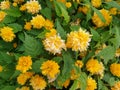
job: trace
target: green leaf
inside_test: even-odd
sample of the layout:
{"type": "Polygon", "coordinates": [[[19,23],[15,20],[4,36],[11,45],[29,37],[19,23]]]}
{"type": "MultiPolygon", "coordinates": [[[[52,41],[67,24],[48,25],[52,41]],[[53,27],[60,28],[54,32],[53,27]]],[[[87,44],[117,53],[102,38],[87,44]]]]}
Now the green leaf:
{"type": "Polygon", "coordinates": [[[2,23],[6,23],[6,24],[14,22],[16,19],[17,18],[7,15],[2,22],[2,23]]]}
{"type": "Polygon", "coordinates": [[[98,90],[101,90],[103,87],[103,83],[100,78],[99,80],[98,78],[98,90]]]}
{"type": "Polygon", "coordinates": [[[36,60],[33,64],[32,66],[32,70],[37,73],[41,72],[41,69],[40,68],[43,62],[45,62],[46,59],[42,58],[40,60],[36,60]]]}
{"type": "Polygon", "coordinates": [[[16,90],[16,87],[14,86],[6,86],[2,89],[0,90],[16,90]]]}
{"type": "Polygon", "coordinates": [[[114,7],[120,10],[120,5],[115,1],[109,1],[111,2],[106,2],[106,4],[112,6],[110,7],[114,7]]]}
{"type": "Polygon", "coordinates": [[[19,9],[20,8],[15,7],[11,7],[11,8],[4,10],[9,16],[18,17],[22,16],[21,15],[21,13],[19,9]]]}
{"type": "Polygon", "coordinates": [[[64,19],[66,22],[67,24],[70,20],[70,16],[69,16],[65,6],[64,4],[56,1],[54,1],[55,6],[55,10],[58,16],[60,17],[64,17],[64,19]]]}
{"type": "Polygon", "coordinates": [[[109,60],[114,58],[115,52],[115,48],[111,46],[107,46],[107,47],[100,51],[97,55],[98,56],[102,57],[104,59],[104,63],[107,64],[109,60]]]}
{"type": "Polygon", "coordinates": [[[81,89],[79,90],[86,90],[87,82],[86,84],[87,80],[87,76],[83,71],[82,73],[81,71],[80,76],[78,79],[80,82],[80,87],[81,89]]]}
{"type": "Polygon", "coordinates": [[[21,72],[17,70],[16,70],[12,76],[9,78],[12,79],[14,78],[15,79],[21,72]]]}
{"type": "Polygon", "coordinates": [[[72,65],[74,64],[73,61],[72,57],[69,52],[64,52],[62,53],[64,64],[62,72],[62,75],[66,78],[64,79],[68,79],[70,77],[70,73],[72,69],[72,65]]]}
{"type": "Polygon", "coordinates": [[[13,32],[16,33],[22,30],[22,26],[21,25],[16,23],[11,23],[13,24],[8,24],[9,27],[13,28],[13,32]]]}
{"type": "Polygon", "coordinates": [[[106,21],[101,12],[95,8],[93,6],[92,8],[97,15],[98,15],[101,20],[101,21],[105,23],[106,21]]]}
{"type": "Polygon", "coordinates": [[[58,19],[56,20],[57,24],[57,31],[60,35],[62,39],[66,39],[66,33],[62,26],[61,25],[58,19]]]}
{"type": "Polygon", "coordinates": [[[56,56],[58,57],[54,57],[52,60],[58,63],[58,64],[63,60],[62,57],[56,56]]]}
{"type": "Polygon", "coordinates": [[[30,56],[34,57],[38,55],[42,52],[42,50],[41,47],[42,49],[41,45],[42,47],[40,40],[38,40],[31,36],[26,34],[25,32],[25,42],[24,40],[25,53],[27,55],[32,55],[30,56]]]}
{"type": "Polygon", "coordinates": [[[50,31],[47,30],[42,31],[41,33],[39,33],[37,37],[41,39],[44,39],[45,38],[45,34],[50,31]]]}
{"type": "Polygon", "coordinates": [[[73,31],[78,31],[80,27],[79,25],[72,25],[74,26],[70,26],[70,29],[73,31]]]}
{"type": "Polygon", "coordinates": [[[76,90],[78,86],[79,81],[78,80],[74,80],[74,82],[70,89],[71,90],[76,90]]]}
{"type": "Polygon", "coordinates": [[[101,43],[106,43],[104,42],[108,41],[111,36],[112,35],[108,32],[110,31],[106,31],[102,33],[101,36],[101,43]]]}
{"type": "Polygon", "coordinates": [[[44,16],[49,19],[51,20],[52,14],[51,9],[46,7],[47,8],[45,8],[40,11],[43,15],[44,16]]]}
{"type": "Polygon", "coordinates": [[[95,41],[99,41],[100,40],[100,36],[97,31],[92,29],[93,28],[90,28],[92,35],[92,39],[95,41]]]}

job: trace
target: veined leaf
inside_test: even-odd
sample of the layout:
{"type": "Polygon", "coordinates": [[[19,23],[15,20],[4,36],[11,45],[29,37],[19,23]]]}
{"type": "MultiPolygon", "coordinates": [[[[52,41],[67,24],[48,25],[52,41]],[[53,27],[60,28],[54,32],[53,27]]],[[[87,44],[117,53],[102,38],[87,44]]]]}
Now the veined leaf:
{"type": "Polygon", "coordinates": [[[101,12],[95,8],[93,6],[92,8],[97,15],[98,15],[102,22],[106,22],[106,21],[101,12]]]}
{"type": "Polygon", "coordinates": [[[40,42],[41,41],[39,41],[33,37],[29,35],[28,36],[25,32],[25,39],[24,44],[25,50],[25,54],[30,55],[33,57],[34,57],[40,54],[41,52],[41,47],[42,49],[41,45],[42,46],[40,42]]]}
{"type": "Polygon", "coordinates": [[[111,58],[112,60],[115,54],[115,48],[111,46],[107,46],[107,47],[100,51],[97,55],[98,56],[102,57],[104,59],[104,63],[107,64],[107,63],[111,58]]]}
{"type": "Polygon", "coordinates": [[[59,17],[64,17],[64,18],[67,24],[70,20],[70,16],[69,16],[65,6],[64,4],[56,1],[54,1],[55,6],[55,10],[56,12],[59,17]]]}
{"type": "Polygon", "coordinates": [[[17,33],[17,32],[22,30],[22,26],[21,25],[16,23],[11,23],[13,24],[8,24],[9,27],[13,28],[13,32],[16,33],[17,33]]]}

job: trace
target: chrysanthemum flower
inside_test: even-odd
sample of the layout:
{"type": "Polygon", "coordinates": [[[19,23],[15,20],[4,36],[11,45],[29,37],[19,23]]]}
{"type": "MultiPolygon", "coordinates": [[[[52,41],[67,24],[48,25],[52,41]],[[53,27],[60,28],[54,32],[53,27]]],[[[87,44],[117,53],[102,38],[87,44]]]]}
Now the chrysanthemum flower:
{"type": "Polygon", "coordinates": [[[41,76],[37,75],[33,76],[30,80],[30,84],[33,88],[35,90],[44,90],[46,86],[46,82],[41,76]]]}
{"type": "Polygon", "coordinates": [[[59,2],[66,3],[66,0],[56,0],[59,2]]]}
{"type": "Polygon", "coordinates": [[[45,24],[45,20],[43,16],[41,15],[36,15],[38,16],[33,17],[31,21],[31,25],[32,24],[34,28],[39,29],[41,29],[45,24]]]}
{"type": "Polygon", "coordinates": [[[26,9],[26,4],[22,4],[24,5],[21,5],[19,9],[21,10],[19,11],[25,11],[26,9]]]}
{"type": "Polygon", "coordinates": [[[24,0],[13,0],[15,3],[20,4],[24,2],[24,0]]]}
{"type": "Polygon", "coordinates": [[[31,30],[32,25],[31,24],[30,22],[26,22],[25,26],[24,24],[24,29],[27,30],[31,30]]]}
{"type": "Polygon", "coordinates": [[[32,61],[31,57],[29,56],[23,56],[19,57],[18,63],[16,67],[16,70],[19,70],[24,73],[28,70],[31,69],[32,61]]]}
{"type": "Polygon", "coordinates": [[[16,88],[16,90],[30,90],[30,87],[24,86],[20,88],[16,88]]]}
{"type": "Polygon", "coordinates": [[[42,74],[51,78],[55,78],[56,76],[60,71],[59,69],[60,67],[55,61],[49,60],[47,61],[45,61],[40,68],[42,70],[42,74]]]}
{"type": "Polygon", "coordinates": [[[32,77],[33,73],[34,72],[27,72],[20,74],[17,78],[17,80],[18,84],[23,85],[25,84],[28,79],[32,77]]]}
{"type": "Polygon", "coordinates": [[[9,42],[11,42],[16,36],[13,31],[13,29],[7,26],[8,27],[4,27],[0,29],[0,35],[4,41],[9,42]]]}
{"type": "Polygon", "coordinates": [[[97,89],[97,84],[95,80],[90,77],[88,77],[87,82],[87,86],[86,90],[93,90],[97,89]]]}
{"type": "Polygon", "coordinates": [[[70,75],[71,73],[70,79],[73,80],[77,79],[78,78],[80,74],[77,74],[75,70],[73,69],[72,68],[70,75]]]}
{"type": "Polygon", "coordinates": [[[81,5],[78,9],[78,12],[83,12],[81,13],[87,14],[87,13],[89,10],[89,5],[87,5],[83,6],[81,8],[81,5]]]}
{"type": "Polygon", "coordinates": [[[81,51],[86,51],[89,45],[90,40],[91,42],[91,37],[90,39],[91,35],[87,32],[85,31],[80,28],[79,31],[75,31],[69,32],[71,33],[67,35],[67,43],[66,44],[67,48],[72,48],[73,51],[78,51],[83,52],[81,51]]]}
{"type": "Polygon", "coordinates": [[[0,64],[0,72],[2,72],[3,68],[0,64]]]}
{"type": "Polygon", "coordinates": [[[0,22],[5,18],[6,14],[4,11],[0,11],[0,22]]]}
{"type": "Polygon", "coordinates": [[[93,6],[97,8],[101,6],[100,5],[102,4],[102,1],[100,0],[91,0],[92,6],[93,6]]]}
{"type": "Polygon", "coordinates": [[[112,20],[112,16],[110,14],[108,10],[102,9],[100,10],[99,10],[102,14],[105,20],[105,22],[102,21],[98,15],[94,12],[94,15],[92,17],[92,22],[98,27],[108,26],[110,24],[112,20]]]}
{"type": "Polygon", "coordinates": [[[46,21],[45,19],[45,23],[44,27],[48,30],[52,29],[54,26],[53,22],[47,19],[46,21]]]}
{"type": "Polygon", "coordinates": [[[9,9],[10,8],[10,4],[9,0],[6,0],[2,1],[0,5],[0,9],[5,10],[5,9],[9,9]]]}
{"type": "Polygon", "coordinates": [[[104,70],[104,69],[103,65],[99,63],[97,59],[92,59],[94,58],[90,59],[86,64],[86,67],[87,71],[88,71],[92,74],[102,74],[104,70]]]}
{"type": "Polygon", "coordinates": [[[65,5],[68,9],[69,8],[72,6],[71,2],[66,2],[65,5]]]}
{"type": "Polygon", "coordinates": [[[120,49],[119,47],[116,51],[115,56],[116,57],[120,57],[120,49]]]}
{"type": "Polygon", "coordinates": [[[110,65],[110,69],[111,73],[115,76],[120,77],[120,64],[116,63],[114,63],[110,65]]]}
{"type": "Polygon", "coordinates": [[[63,84],[63,85],[66,89],[68,87],[70,83],[70,79],[67,79],[63,84]]]}
{"type": "Polygon", "coordinates": [[[51,32],[47,33],[46,32],[46,37],[43,41],[43,46],[44,44],[45,50],[46,50],[54,54],[61,54],[62,49],[65,49],[66,51],[66,48],[64,40],[62,40],[60,36],[55,33],[57,32],[53,30],[55,29],[51,30],[51,32]],[[51,36],[50,37],[50,35],[51,35],[51,36]]]}
{"type": "Polygon", "coordinates": [[[120,81],[116,82],[115,85],[110,89],[113,90],[120,90],[120,81]]]}
{"type": "Polygon", "coordinates": [[[110,10],[109,11],[111,15],[116,15],[117,13],[117,8],[113,7],[115,8],[110,8],[110,10]]]}
{"type": "Polygon", "coordinates": [[[39,12],[40,9],[41,11],[41,6],[38,1],[34,0],[29,0],[31,1],[27,1],[26,6],[27,12],[30,13],[34,14],[39,12]]]}
{"type": "Polygon", "coordinates": [[[80,68],[84,67],[83,66],[83,62],[81,60],[77,60],[75,63],[75,67],[76,66],[80,68]]]}

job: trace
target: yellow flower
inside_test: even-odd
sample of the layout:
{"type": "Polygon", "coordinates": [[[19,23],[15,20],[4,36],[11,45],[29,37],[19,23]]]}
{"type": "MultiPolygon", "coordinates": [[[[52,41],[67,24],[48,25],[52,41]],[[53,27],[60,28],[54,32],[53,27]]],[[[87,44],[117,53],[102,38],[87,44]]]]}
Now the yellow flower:
{"type": "Polygon", "coordinates": [[[13,0],[15,3],[20,4],[24,2],[24,0],[13,0]]]}
{"type": "Polygon", "coordinates": [[[16,70],[19,70],[24,73],[28,70],[31,69],[32,61],[31,57],[29,56],[23,56],[19,57],[18,63],[16,67],[16,70]]]}
{"type": "Polygon", "coordinates": [[[71,33],[67,35],[67,43],[66,44],[67,48],[72,48],[73,51],[79,51],[77,50],[81,51],[79,52],[86,51],[89,45],[90,40],[91,42],[91,37],[90,39],[91,35],[87,32],[85,31],[80,28],[79,31],[75,31],[69,32],[71,33]]]}
{"type": "Polygon", "coordinates": [[[63,84],[63,85],[66,89],[68,87],[70,83],[70,79],[67,79],[63,84]]]}
{"type": "Polygon", "coordinates": [[[32,77],[33,73],[34,72],[27,72],[20,74],[17,78],[17,80],[18,84],[23,85],[25,84],[28,79],[32,77]]]}
{"type": "Polygon", "coordinates": [[[109,11],[111,15],[116,15],[117,13],[117,8],[113,7],[115,8],[110,8],[110,10],[109,11]]]}
{"type": "Polygon", "coordinates": [[[33,88],[35,90],[41,90],[45,89],[46,85],[46,81],[40,76],[38,75],[33,76],[30,80],[30,84],[33,88]]]}
{"type": "Polygon", "coordinates": [[[56,0],[59,2],[65,3],[67,1],[65,0],[56,0]]]}
{"type": "Polygon", "coordinates": [[[31,29],[32,26],[30,22],[26,22],[25,26],[24,24],[24,29],[28,30],[32,30],[31,29]]]}
{"type": "Polygon", "coordinates": [[[81,13],[87,14],[87,13],[89,10],[89,6],[87,5],[83,6],[78,8],[78,12],[83,12],[81,13]]]}
{"type": "Polygon", "coordinates": [[[9,42],[10,42],[16,37],[13,31],[12,32],[13,29],[9,27],[4,27],[0,29],[0,35],[4,41],[9,42]]]}
{"type": "Polygon", "coordinates": [[[26,86],[22,86],[21,88],[16,88],[16,90],[30,90],[30,88],[26,86]]]}
{"type": "Polygon", "coordinates": [[[114,63],[110,65],[110,69],[111,73],[115,76],[120,77],[120,64],[116,63],[114,63]]]}
{"type": "Polygon", "coordinates": [[[52,29],[54,26],[53,22],[47,19],[46,21],[45,19],[45,23],[44,27],[48,30],[52,29]]]}
{"type": "Polygon", "coordinates": [[[42,74],[51,78],[55,78],[56,75],[60,72],[59,68],[60,68],[58,64],[54,61],[50,60],[46,61],[45,61],[40,68],[42,70],[42,74]]]}
{"type": "Polygon", "coordinates": [[[73,68],[71,71],[71,75],[70,79],[73,80],[77,79],[78,78],[80,74],[77,74],[75,70],[73,68]]]}
{"type": "Polygon", "coordinates": [[[56,33],[56,32],[53,28],[50,33],[46,33],[46,37],[47,36],[43,41],[43,44],[45,48],[45,50],[46,50],[54,54],[61,54],[62,49],[65,49],[66,51],[66,48],[64,40],[62,40],[60,36],[54,33],[56,33]],[[54,34],[55,34],[55,35],[54,36],[54,34]],[[50,35],[51,35],[51,36],[50,37],[50,35]]]}
{"type": "Polygon", "coordinates": [[[107,26],[111,23],[112,17],[109,12],[108,10],[102,9],[100,10],[99,10],[102,14],[105,20],[105,22],[102,21],[98,15],[94,12],[94,15],[92,17],[92,22],[98,27],[103,27],[107,26]]]}
{"type": "Polygon", "coordinates": [[[25,11],[26,9],[26,4],[20,6],[20,11],[25,11]]]}
{"type": "Polygon", "coordinates": [[[30,13],[34,14],[39,12],[40,9],[41,11],[41,6],[38,1],[34,0],[29,0],[31,1],[27,1],[26,6],[27,12],[30,13]]]}
{"type": "Polygon", "coordinates": [[[2,1],[0,5],[0,9],[5,10],[5,9],[9,9],[10,8],[10,4],[9,0],[6,0],[2,1]]]}
{"type": "Polygon", "coordinates": [[[68,9],[69,8],[72,6],[71,2],[66,2],[65,5],[68,9]]]}
{"type": "Polygon", "coordinates": [[[77,60],[75,63],[75,67],[76,66],[80,68],[84,67],[83,66],[83,62],[81,60],[77,60]]]}
{"type": "Polygon", "coordinates": [[[113,90],[120,90],[120,81],[116,82],[115,85],[110,89],[113,90]]]}
{"type": "Polygon", "coordinates": [[[81,0],[73,0],[73,2],[81,3],[80,2],[81,0]]]}
{"type": "Polygon", "coordinates": [[[89,62],[86,63],[86,67],[87,71],[88,71],[93,74],[96,74],[101,70],[101,66],[97,59],[93,59],[93,58],[87,61],[89,62]]]}
{"type": "Polygon", "coordinates": [[[100,5],[102,4],[102,1],[100,0],[91,0],[92,6],[93,6],[97,8],[101,6],[100,5]]]}
{"type": "Polygon", "coordinates": [[[17,3],[13,2],[15,3],[11,4],[15,7],[17,6],[17,3]]]}
{"type": "Polygon", "coordinates": [[[31,25],[32,24],[34,28],[41,29],[45,24],[45,20],[43,16],[42,15],[38,15],[34,17],[33,17],[31,21],[31,25]]]}
{"type": "Polygon", "coordinates": [[[0,64],[0,72],[2,72],[3,68],[0,64]]]}
{"type": "Polygon", "coordinates": [[[52,36],[57,35],[57,31],[54,29],[50,29],[50,32],[46,33],[45,36],[47,38],[51,37],[52,36]]]}
{"type": "Polygon", "coordinates": [[[4,11],[0,11],[0,22],[5,18],[6,14],[4,11]]]}
{"type": "Polygon", "coordinates": [[[90,77],[88,77],[87,82],[87,86],[86,90],[93,90],[97,89],[97,84],[95,80],[90,77]]]}
{"type": "Polygon", "coordinates": [[[119,47],[116,51],[115,56],[116,57],[120,57],[120,49],[119,47]]]}
{"type": "Polygon", "coordinates": [[[17,47],[17,43],[13,43],[13,47],[16,48],[17,47]]]}

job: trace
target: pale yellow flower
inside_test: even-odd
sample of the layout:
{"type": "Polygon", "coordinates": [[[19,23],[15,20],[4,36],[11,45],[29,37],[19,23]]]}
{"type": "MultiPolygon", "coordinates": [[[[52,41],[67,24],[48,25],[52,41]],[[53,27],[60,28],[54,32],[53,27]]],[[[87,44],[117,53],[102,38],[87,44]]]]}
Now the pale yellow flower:
{"type": "Polygon", "coordinates": [[[44,78],[38,75],[36,75],[34,76],[30,79],[30,84],[33,88],[33,90],[44,90],[47,84],[45,80],[43,79],[44,78]]]}
{"type": "Polygon", "coordinates": [[[4,19],[6,15],[6,14],[4,11],[0,11],[0,23],[3,19],[4,21],[4,19]]]}
{"type": "Polygon", "coordinates": [[[68,48],[72,48],[73,51],[80,51],[81,52],[86,51],[89,45],[89,43],[91,40],[91,34],[90,36],[89,32],[86,31],[81,29],[80,27],[79,31],[75,31],[69,32],[71,33],[67,35],[67,39],[66,46],[68,48]]]}
{"type": "Polygon", "coordinates": [[[42,70],[42,74],[51,78],[55,78],[56,76],[60,71],[59,69],[60,67],[56,62],[51,60],[48,60],[44,62],[40,68],[42,70]]]}
{"type": "Polygon", "coordinates": [[[0,9],[5,10],[5,9],[9,9],[10,8],[10,4],[9,0],[5,0],[1,2],[0,5],[0,9]]]}
{"type": "Polygon", "coordinates": [[[94,12],[94,15],[92,17],[92,21],[96,26],[97,27],[103,27],[107,26],[111,23],[112,19],[112,17],[109,12],[109,11],[105,9],[100,9],[102,10],[99,10],[102,14],[105,20],[105,22],[102,21],[98,15],[94,12]]]}
{"type": "Polygon", "coordinates": [[[16,67],[16,70],[18,70],[24,73],[28,70],[31,69],[32,61],[31,57],[29,56],[23,56],[19,57],[18,63],[16,67]]]}
{"type": "Polygon", "coordinates": [[[110,65],[110,72],[115,76],[120,77],[120,64],[116,63],[114,63],[110,65]]]}
{"type": "Polygon", "coordinates": [[[66,2],[65,5],[68,9],[69,8],[72,6],[71,2],[66,2]]]}
{"type": "Polygon", "coordinates": [[[27,12],[30,13],[34,14],[37,13],[41,10],[41,6],[37,0],[29,0],[31,1],[27,1],[26,6],[27,12]]]}
{"type": "Polygon", "coordinates": [[[33,17],[31,21],[31,23],[33,26],[33,28],[40,29],[45,25],[45,20],[43,16],[42,15],[38,15],[34,17],[33,17]]]}
{"type": "Polygon", "coordinates": [[[0,29],[0,35],[4,41],[9,42],[13,41],[13,40],[16,36],[14,33],[12,28],[7,26],[8,27],[4,27],[0,29]]]}

